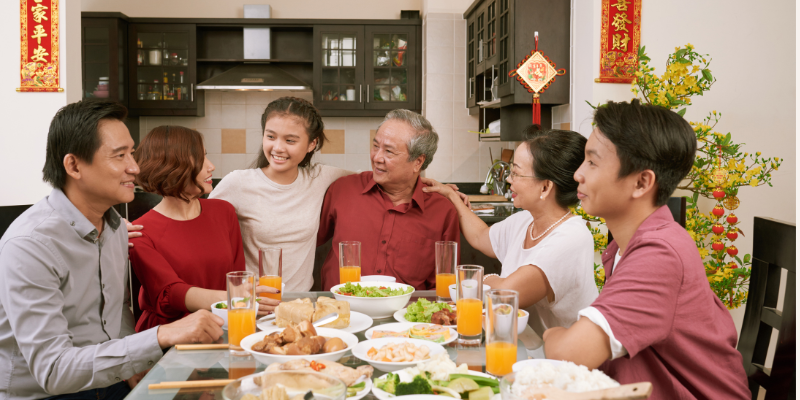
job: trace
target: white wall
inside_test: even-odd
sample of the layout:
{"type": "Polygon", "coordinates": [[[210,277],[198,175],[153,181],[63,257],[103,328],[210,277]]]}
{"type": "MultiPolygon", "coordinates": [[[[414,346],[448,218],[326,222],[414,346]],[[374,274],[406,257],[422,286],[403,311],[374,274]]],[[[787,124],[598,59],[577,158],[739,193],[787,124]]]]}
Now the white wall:
{"type": "Polygon", "coordinates": [[[42,181],[42,168],[44,163],[47,133],[51,119],[58,110],[69,102],[80,99],[81,93],[80,13],[82,0],[61,0],[59,12],[60,38],[60,85],[66,91],[59,93],[19,93],[14,90],[20,86],[20,47],[19,36],[20,24],[19,1],[0,1],[0,37],[6,38],[0,42],[0,54],[6,55],[0,59],[0,88],[0,104],[4,125],[0,138],[0,206],[34,203],[50,192],[51,188],[42,181]]]}
{"type": "Polygon", "coordinates": [[[258,0],[125,0],[83,0],[83,11],[112,11],[121,12],[130,17],[217,18],[243,18],[243,4],[271,4],[273,18],[322,19],[399,19],[401,10],[421,10],[422,0],[258,0]]]}

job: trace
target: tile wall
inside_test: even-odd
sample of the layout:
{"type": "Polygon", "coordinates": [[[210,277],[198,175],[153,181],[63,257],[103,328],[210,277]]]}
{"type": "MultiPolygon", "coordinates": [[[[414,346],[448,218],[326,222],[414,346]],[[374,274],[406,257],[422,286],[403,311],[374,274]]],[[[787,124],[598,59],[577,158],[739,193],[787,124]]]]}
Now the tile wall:
{"type": "Polygon", "coordinates": [[[439,147],[433,161],[427,170],[426,176],[442,181],[459,182],[476,182],[483,181],[492,162],[490,155],[499,160],[502,148],[514,148],[514,142],[480,142],[476,132],[478,128],[478,115],[470,116],[466,107],[466,22],[460,13],[427,13],[423,22],[423,114],[430,120],[440,137],[439,147]]]}

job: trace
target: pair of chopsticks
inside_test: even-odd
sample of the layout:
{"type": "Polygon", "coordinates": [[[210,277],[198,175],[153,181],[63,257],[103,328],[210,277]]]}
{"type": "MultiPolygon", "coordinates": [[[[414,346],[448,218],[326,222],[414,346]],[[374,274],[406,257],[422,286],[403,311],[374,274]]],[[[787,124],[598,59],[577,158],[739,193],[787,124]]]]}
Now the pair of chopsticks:
{"type": "Polygon", "coordinates": [[[217,379],[215,380],[182,381],[164,382],[148,385],[148,390],[169,389],[199,388],[206,388],[223,387],[235,381],[235,379],[217,379]]]}
{"type": "Polygon", "coordinates": [[[238,346],[232,346],[228,344],[186,344],[180,345],[175,345],[176,350],[226,350],[231,349],[241,351],[242,348],[238,346]]]}

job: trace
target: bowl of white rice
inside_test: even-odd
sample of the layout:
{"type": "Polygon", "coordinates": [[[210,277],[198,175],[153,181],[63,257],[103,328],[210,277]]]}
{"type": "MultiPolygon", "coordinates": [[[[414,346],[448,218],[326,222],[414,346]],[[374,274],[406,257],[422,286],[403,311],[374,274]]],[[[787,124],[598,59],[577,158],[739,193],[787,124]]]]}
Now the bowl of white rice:
{"type": "Polygon", "coordinates": [[[605,389],[620,386],[618,382],[612,379],[599,370],[590,370],[585,366],[563,361],[555,362],[551,360],[541,360],[541,362],[530,363],[503,378],[500,383],[500,391],[503,400],[515,400],[534,399],[538,388],[545,387],[552,387],[570,392],[581,392],[605,389]]]}

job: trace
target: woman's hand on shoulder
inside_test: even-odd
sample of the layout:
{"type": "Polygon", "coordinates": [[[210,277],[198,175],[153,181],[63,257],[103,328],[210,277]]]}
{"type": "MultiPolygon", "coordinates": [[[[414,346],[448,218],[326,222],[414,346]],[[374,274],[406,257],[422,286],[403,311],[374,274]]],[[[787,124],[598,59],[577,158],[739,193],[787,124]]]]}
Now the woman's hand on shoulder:
{"type": "Polygon", "coordinates": [[[142,236],[141,230],[143,229],[143,225],[134,225],[132,224],[124,218],[122,218],[126,225],[128,232],[128,237],[129,241],[128,246],[130,248],[134,246],[134,244],[130,242],[130,239],[140,237],[142,236]]]}
{"type": "Polygon", "coordinates": [[[458,191],[458,187],[453,184],[443,184],[433,179],[422,177],[421,178],[422,183],[427,185],[421,189],[423,192],[432,193],[438,193],[452,202],[457,201],[454,199],[460,199],[468,208],[470,204],[468,196],[458,191]]]}

